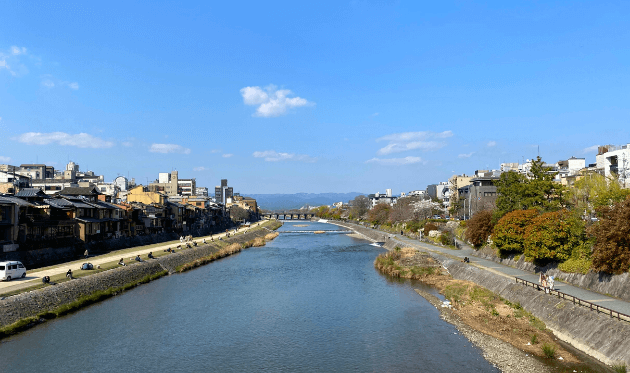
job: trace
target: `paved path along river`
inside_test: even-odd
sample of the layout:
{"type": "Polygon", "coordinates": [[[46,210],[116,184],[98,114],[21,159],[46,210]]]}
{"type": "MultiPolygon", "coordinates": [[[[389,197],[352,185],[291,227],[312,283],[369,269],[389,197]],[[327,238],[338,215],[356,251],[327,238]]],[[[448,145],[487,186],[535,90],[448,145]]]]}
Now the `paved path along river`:
{"type": "MultiPolygon", "coordinates": [[[[117,261],[121,257],[128,258],[132,258],[138,255],[145,255],[151,252],[158,252],[176,246],[180,242],[170,242],[156,245],[150,245],[151,247],[142,247],[120,250],[121,253],[115,251],[105,254],[97,256],[92,256],[87,259],[74,261],[31,271],[27,270],[27,274],[26,278],[14,279],[11,281],[0,281],[0,295],[17,290],[24,289],[40,283],[42,277],[47,276],[52,276],[66,273],[68,268],[75,270],[84,262],[92,263],[95,267],[101,264],[117,261]]],[[[227,235],[225,233],[211,235],[198,237],[194,237],[193,240],[200,242],[205,238],[208,242],[212,238],[216,240],[227,235]]],[[[242,233],[250,228],[245,227],[238,228],[238,233],[242,233]]],[[[263,222],[254,224],[253,227],[263,222]]],[[[231,235],[235,230],[230,230],[231,235]]]]}
{"type": "MultiPolygon", "coordinates": [[[[539,275],[534,273],[528,272],[488,260],[472,256],[473,249],[459,240],[458,242],[462,247],[459,251],[445,247],[438,246],[423,242],[405,236],[397,235],[393,235],[399,240],[404,242],[410,246],[423,250],[457,257],[462,259],[467,256],[473,265],[486,269],[513,279],[516,277],[537,283],[539,279],[539,275]]],[[[615,311],[630,315],[630,303],[623,300],[588,290],[557,281],[555,283],[555,289],[578,298],[609,308],[615,311]]]]}

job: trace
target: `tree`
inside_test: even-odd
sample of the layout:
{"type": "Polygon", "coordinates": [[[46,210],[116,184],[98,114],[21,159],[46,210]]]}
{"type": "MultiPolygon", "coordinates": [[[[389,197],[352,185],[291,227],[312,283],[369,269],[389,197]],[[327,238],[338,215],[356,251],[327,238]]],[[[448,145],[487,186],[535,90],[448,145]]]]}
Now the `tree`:
{"type": "Polygon", "coordinates": [[[524,242],[525,248],[524,253],[526,257],[541,261],[553,260],[556,261],[563,261],[569,259],[573,250],[583,246],[587,240],[585,233],[584,222],[576,216],[572,214],[567,210],[562,210],[544,213],[534,218],[526,229],[524,242]]]}
{"type": "Polygon", "coordinates": [[[524,244],[526,229],[538,214],[537,210],[515,210],[504,215],[497,223],[494,227],[492,237],[492,241],[502,254],[506,254],[512,252],[522,253],[524,250],[524,244]]]}
{"type": "Polygon", "coordinates": [[[244,209],[238,206],[234,206],[230,207],[230,216],[233,221],[249,220],[250,216],[250,210],[244,209]]]}
{"type": "Polygon", "coordinates": [[[549,167],[545,167],[541,158],[537,156],[537,159],[532,161],[532,165],[527,177],[514,171],[505,172],[494,182],[497,187],[497,195],[496,208],[493,220],[497,221],[504,215],[509,212],[516,210],[520,210],[535,209],[540,212],[556,211],[566,206],[565,193],[565,188],[561,185],[553,181],[554,176],[549,167]]]}
{"type": "Polygon", "coordinates": [[[483,210],[473,215],[471,219],[467,221],[466,226],[466,237],[475,247],[479,247],[486,243],[487,239],[492,233],[493,227],[492,220],[493,212],[488,210],[483,210]]]}
{"type": "Polygon", "coordinates": [[[616,177],[607,178],[599,174],[589,174],[576,181],[569,193],[569,200],[575,208],[587,216],[591,214],[596,210],[607,206],[611,206],[623,200],[630,195],[630,189],[622,189],[616,177]]]}
{"type": "Polygon", "coordinates": [[[389,221],[389,215],[391,208],[388,203],[378,203],[373,209],[369,211],[368,215],[368,219],[374,224],[380,225],[385,223],[389,221]]]}
{"type": "Polygon", "coordinates": [[[589,232],[595,237],[596,241],[592,252],[593,269],[609,273],[618,274],[626,272],[630,269],[630,196],[614,205],[612,207],[606,206],[601,207],[597,210],[600,220],[589,228],[589,232]]]}
{"type": "Polygon", "coordinates": [[[406,197],[404,198],[399,198],[396,204],[391,208],[389,220],[393,223],[404,222],[410,221],[418,218],[419,214],[416,212],[417,208],[416,204],[420,200],[416,197],[406,197]]]}
{"type": "Polygon", "coordinates": [[[351,212],[352,216],[360,218],[367,213],[370,207],[370,200],[367,196],[363,195],[359,195],[354,198],[351,202],[352,208],[351,212]]]}

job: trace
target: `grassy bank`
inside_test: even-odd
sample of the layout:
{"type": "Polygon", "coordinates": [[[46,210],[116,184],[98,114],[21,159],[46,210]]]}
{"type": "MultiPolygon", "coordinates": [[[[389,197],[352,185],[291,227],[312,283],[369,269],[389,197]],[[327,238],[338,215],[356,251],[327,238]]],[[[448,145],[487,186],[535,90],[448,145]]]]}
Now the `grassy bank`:
{"type": "Polygon", "coordinates": [[[168,274],[168,271],[161,271],[156,273],[148,275],[137,281],[127,283],[121,287],[109,288],[105,290],[95,291],[94,293],[80,297],[71,303],[65,304],[53,310],[45,311],[38,314],[38,315],[22,319],[10,325],[0,328],[0,339],[16,334],[51,319],[61,317],[108,298],[112,297],[141,284],[147,283],[168,274]]]}
{"type": "Polygon", "coordinates": [[[520,304],[514,304],[487,289],[468,281],[456,280],[436,261],[425,253],[421,253],[412,248],[397,248],[392,251],[378,256],[374,263],[375,268],[383,273],[393,277],[418,280],[437,289],[449,301],[439,308],[444,312],[450,312],[470,328],[508,343],[524,352],[535,356],[550,366],[560,368],[556,371],[567,372],[578,371],[587,372],[600,371],[607,368],[599,366],[595,367],[592,361],[584,362],[573,349],[557,341],[552,332],[548,330],[543,322],[522,308],[520,304]]]}

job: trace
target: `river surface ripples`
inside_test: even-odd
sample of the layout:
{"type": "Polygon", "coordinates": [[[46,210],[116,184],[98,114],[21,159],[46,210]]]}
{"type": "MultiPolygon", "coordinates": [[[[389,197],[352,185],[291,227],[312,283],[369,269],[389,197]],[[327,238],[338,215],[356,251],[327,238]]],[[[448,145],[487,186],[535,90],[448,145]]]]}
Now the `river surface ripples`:
{"type": "MultiPolygon", "coordinates": [[[[373,261],[383,250],[364,241],[341,234],[294,233],[281,235],[264,247],[252,248],[186,273],[165,277],[63,318],[48,322],[0,343],[0,371],[39,372],[53,371],[126,372],[241,372],[258,371],[281,372],[498,372],[456,328],[440,319],[438,311],[412,289],[420,284],[392,281],[374,270],[373,261]]],[[[340,230],[336,225],[302,222],[285,224],[280,230],[340,230]]]]}

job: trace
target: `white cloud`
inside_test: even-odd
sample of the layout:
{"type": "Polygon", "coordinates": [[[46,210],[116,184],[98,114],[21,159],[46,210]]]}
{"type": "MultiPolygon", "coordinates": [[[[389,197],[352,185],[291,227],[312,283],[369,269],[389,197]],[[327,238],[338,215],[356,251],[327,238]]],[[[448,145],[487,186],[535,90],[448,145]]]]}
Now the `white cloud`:
{"type": "Polygon", "coordinates": [[[276,117],[285,114],[288,109],[305,106],[310,106],[315,104],[300,97],[287,97],[293,95],[292,91],[288,90],[279,90],[273,85],[268,85],[264,90],[258,86],[249,87],[245,87],[240,90],[243,100],[246,105],[258,106],[253,116],[262,117],[276,117]]]}
{"type": "Polygon", "coordinates": [[[104,140],[86,133],[72,134],[61,132],[45,133],[27,132],[13,139],[16,141],[30,145],[47,145],[53,143],[65,146],[75,146],[81,148],[109,148],[114,146],[114,142],[104,140]]]}
{"type": "Polygon", "coordinates": [[[42,79],[41,85],[49,89],[54,87],[55,85],[55,84],[52,80],[48,79],[44,79],[43,81],[42,79]]]}
{"type": "Polygon", "coordinates": [[[460,154],[459,153],[458,158],[469,158],[475,153],[473,152],[466,154],[460,154]]]}
{"type": "Polygon", "coordinates": [[[273,150],[268,150],[266,151],[257,151],[252,154],[255,158],[264,158],[265,161],[272,162],[291,160],[311,163],[316,161],[318,159],[306,155],[302,155],[291,153],[285,153],[277,152],[273,150]]]}
{"type": "Polygon", "coordinates": [[[497,142],[496,144],[496,141],[489,141],[487,144],[488,147],[492,147],[496,146],[497,142]]]}
{"type": "Polygon", "coordinates": [[[14,55],[26,54],[27,50],[25,47],[21,47],[13,46],[11,48],[11,53],[14,55]]]}
{"type": "Polygon", "coordinates": [[[215,149],[211,150],[211,153],[219,153],[222,151],[219,149],[215,149]]]}
{"type": "Polygon", "coordinates": [[[436,150],[446,146],[446,142],[442,141],[435,141],[435,139],[444,139],[453,136],[452,131],[445,131],[438,133],[427,131],[421,131],[417,132],[412,132],[396,133],[378,138],[377,141],[389,141],[389,144],[379,150],[377,154],[384,155],[418,149],[425,150],[436,150]]]}
{"type": "Polygon", "coordinates": [[[124,141],[126,142],[122,142],[121,144],[126,147],[132,147],[133,145],[133,143],[129,141],[124,141]]]}
{"type": "Polygon", "coordinates": [[[153,143],[148,151],[155,153],[162,153],[164,154],[171,153],[190,154],[192,149],[182,147],[182,146],[175,144],[161,144],[153,143]]]}
{"type": "Polygon", "coordinates": [[[596,152],[598,149],[599,145],[594,145],[583,149],[582,153],[589,153],[596,152]]]}
{"type": "Polygon", "coordinates": [[[387,159],[373,158],[365,162],[368,163],[376,163],[382,165],[403,165],[419,163],[421,162],[424,163],[420,157],[408,156],[404,158],[391,158],[387,159]]]}
{"type": "Polygon", "coordinates": [[[78,90],[79,88],[79,86],[77,82],[70,82],[72,83],[67,83],[67,85],[70,89],[74,90],[78,90]]]}
{"type": "Polygon", "coordinates": [[[372,116],[374,116],[374,117],[379,115],[379,113],[377,112],[373,113],[372,116]]]}
{"type": "Polygon", "coordinates": [[[210,169],[202,166],[200,167],[195,167],[194,166],[193,171],[205,171],[210,169]]]}
{"type": "Polygon", "coordinates": [[[10,162],[11,158],[10,157],[0,156],[0,162],[10,162]]]}
{"type": "Polygon", "coordinates": [[[222,157],[227,158],[229,158],[233,156],[233,154],[225,153],[227,154],[223,154],[222,157]]]}

